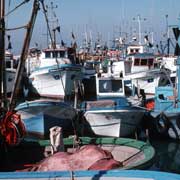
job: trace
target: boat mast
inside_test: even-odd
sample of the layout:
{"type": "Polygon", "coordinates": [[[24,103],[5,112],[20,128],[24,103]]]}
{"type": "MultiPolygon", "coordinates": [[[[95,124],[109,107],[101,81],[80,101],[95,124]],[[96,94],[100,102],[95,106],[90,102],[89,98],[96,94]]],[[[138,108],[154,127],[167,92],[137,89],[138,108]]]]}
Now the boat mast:
{"type": "MultiPolygon", "coordinates": [[[[178,51],[177,64],[177,78],[178,76],[177,80],[178,78],[177,83],[177,87],[178,85],[177,92],[178,92],[177,97],[178,103],[180,99],[180,51],[179,53],[180,48],[179,50],[180,44],[180,16],[178,19],[179,23],[178,21],[177,37],[176,38],[178,47],[178,51]]],[[[179,103],[178,104],[179,106],[179,103]]]]}
{"type": "Polygon", "coordinates": [[[167,30],[166,28],[167,42],[167,54],[169,57],[170,51],[170,42],[169,29],[168,19],[168,15],[166,15],[166,26],[167,30]]]}
{"type": "Polygon", "coordinates": [[[139,26],[138,30],[139,28],[139,45],[141,45],[141,19],[139,14],[137,19],[138,23],[138,28],[139,26]]]}
{"type": "Polygon", "coordinates": [[[6,72],[5,55],[5,22],[4,17],[5,11],[4,13],[5,9],[5,0],[0,0],[0,69],[1,67],[0,72],[1,72],[0,79],[1,84],[0,86],[0,90],[1,107],[7,108],[7,103],[6,99],[7,101],[6,88],[6,72]]]}
{"type": "Polygon", "coordinates": [[[141,27],[142,29],[141,24],[142,20],[144,20],[145,22],[146,18],[141,19],[141,16],[139,15],[138,14],[137,19],[135,18],[132,19],[135,20],[138,22],[138,31],[139,41],[139,45],[142,45],[142,40],[141,35],[142,37],[141,27]]]}
{"type": "Polygon", "coordinates": [[[49,45],[49,42],[48,37],[50,37],[51,45],[51,47],[55,47],[54,45],[54,41],[52,36],[52,32],[51,29],[55,29],[54,25],[52,24],[56,21],[53,21],[52,19],[53,9],[59,7],[56,5],[57,6],[53,6],[53,2],[51,2],[51,6],[49,7],[50,6],[45,6],[44,1],[42,0],[40,1],[42,5],[43,11],[44,14],[47,27],[47,45],[49,45]],[[50,9],[50,13],[48,14],[48,9],[50,9]],[[52,20],[50,20],[49,20],[48,16],[49,14],[49,18],[51,15],[51,17],[50,19],[52,20]],[[50,26],[50,22],[51,21],[51,24],[50,26]]]}
{"type": "Polygon", "coordinates": [[[30,20],[27,26],[27,29],[25,38],[21,54],[20,61],[19,61],[17,70],[16,74],[15,81],[12,94],[11,95],[10,103],[9,108],[10,112],[11,111],[15,108],[16,104],[16,101],[18,96],[20,84],[24,71],[25,65],[25,61],[27,58],[28,51],[33,30],[35,22],[39,8],[39,0],[34,0],[33,8],[30,20]]]}
{"type": "Polygon", "coordinates": [[[7,102],[6,85],[6,75],[5,58],[5,21],[4,17],[5,13],[5,0],[0,0],[0,74],[1,72],[0,77],[0,91],[1,107],[6,108],[7,108],[7,102]]]}

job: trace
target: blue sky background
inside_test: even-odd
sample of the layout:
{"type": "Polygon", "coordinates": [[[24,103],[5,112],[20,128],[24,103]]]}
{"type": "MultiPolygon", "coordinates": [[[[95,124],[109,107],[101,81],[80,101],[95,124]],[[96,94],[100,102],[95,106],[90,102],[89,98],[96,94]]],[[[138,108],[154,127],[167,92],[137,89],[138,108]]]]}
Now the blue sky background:
{"type": "MultiPolygon", "coordinates": [[[[165,40],[166,26],[166,19],[169,25],[174,25],[178,24],[178,18],[180,14],[180,0],[44,0],[44,2],[50,6],[51,1],[59,7],[54,10],[59,20],[59,23],[61,27],[61,33],[56,35],[59,41],[62,39],[69,45],[72,40],[71,33],[73,31],[78,41],[78,45],[81,45],[86,33],[90,37],[95,41],[98,35],[111,46],[113,37],[116,37],[123,36],[127,35],[129,39],[138,32],[138,25],[137,18],[139,14],[141,18],[141,25],[142,33],[146,33],[153,36],[154,43],[159,43],[160,40],[165,40]],[[168,19],[165,18],[168,13],[168,19]]],[[[32,4],[32,0],[30,2],[24,5],[6,18],[6,25],[8,28],[21,26],[27,23],[31,14],[32,4]]],[[[39,11],[31,43],[31,47],[38,43],[40,47],[47,47],[47,39],[45,35],[47,31],[44,17],[42,11],[39,11]]],[[[13,52],[17,54],[20,53],[24,37],[24,30],[20,30],[7,33],[10,34],[13,48],[13,52]]],[[[6,4],[6,12],[24,0],[5,0],[6,4]]]]}

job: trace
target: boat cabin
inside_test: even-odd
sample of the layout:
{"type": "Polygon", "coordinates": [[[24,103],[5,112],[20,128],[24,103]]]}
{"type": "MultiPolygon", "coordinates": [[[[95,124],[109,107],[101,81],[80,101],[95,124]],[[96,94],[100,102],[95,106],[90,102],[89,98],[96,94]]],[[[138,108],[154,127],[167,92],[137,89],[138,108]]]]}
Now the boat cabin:
{"type": "Polygon", "coordinates": [[[125,62],[126,66],[130,67],[125,69],[130,72],[125,72],[128,73],[139,72],[148,70],[155,69],[160,67],[160,63],[156,61],[156,59],[154,55],[155,54],[147,53],[137,53],[139,54],[128,55],[125,62]]]}
{"type": "Polygon", "coordinates": [[[101,77],[96,76],[96,92],[97,98],[104,98],[115,97],[124,96],[125,92],[124,91],[124,83],[122,78],[118,77],[108,77],[104,76],[106,77],[101,76],[101,77]]]}
{"type": "Polygon", "coordinates": [[[141,45],[131,45],[127,47],[127,54],[130,55],[130,54],[143,53],[144,51],[144,47],[141,45]]]}
{"type": "Polygon", "coordinates": [[[44,58],[67,58],[68,57],[67,52],[67,48],[65,47],[59,47],[55,49],[54,49],[50,47],[50,48],[43,49],[44,54],[44,58]]]}

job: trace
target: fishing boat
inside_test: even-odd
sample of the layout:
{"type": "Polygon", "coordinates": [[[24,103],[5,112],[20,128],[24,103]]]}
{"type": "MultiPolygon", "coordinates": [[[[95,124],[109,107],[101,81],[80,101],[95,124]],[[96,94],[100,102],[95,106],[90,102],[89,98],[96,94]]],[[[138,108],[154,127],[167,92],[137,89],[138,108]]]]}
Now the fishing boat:
{"type": "MultiPolygon", "coordinates": [[[[76,81],[80,81],[82,78],[82,70],[83,70],[82,66],[74,63],[67,57],[67,53],[68,49],[63,47],[56,46],[55,50],[51,47],[44,49],[41,55],[36,61],[38,61],[36,68],[32,71],[29,77],[30,82],[30,86],[29,84],[31,94],[36,95],[43,97],[54,98],[63,100],[68,97],[72,97],[74,92],[74,82],[76,81]]],[[[28,62],[32,63],[29,59],[28,62]]]]}
{"type": "MultiPolygon", "coordinates": [[[[29,89],[32,95],[51,98],[60,99],[62,100],[69,99],[74,96],[74,90],[75,92],[74,83],[76,81],[80,81],[82,78],[82,71],[83,69],[81,65],[76,62],[76,43],[74,39],[74,34],[73,39],[74,43],[71,47],[67,47],[63,41],[61,41],[61,44],[57,43],[56,38],[56,32],[60,32],[60,26],[55,25],[51,26],[48,24],[51,22],[58,22],[58,19],[49,19],[48,15],[53,13],[52,17],[57,18],[57,16],[54,16],[55,12],[47,12],[47,10],[43,10],[46,16],[46,20],[48,31],[48,37],[51,41],[47,48],[40,50],[35,50],[32,56],[29,56],[26,60],[26,68],[29,75],[29,89]],[[56,27],[52,29],[52,27],[56,27]]],[[[52,7],[52,2],[51,5],[52,7]]]]}
{"type": "MultiPolygon", "coordinates": [[[[95,136],[103,136],[124,137],[129,136],[134,134],[137,128],[140,123],[145,112],[145,110],[140,107],[140,102],[130,97],[127,98],[125,95],[125,90],[123,78],[112,76],[107,75],[109,74],[101,74],[101,76],[96,75],[95,81],[96,87],[95,99],[91,100],[90,99],[85,101],[81,104],[81,114],[82,118],[80,118],[80,125],[82,126],[81,131],[82,135],[95,136]]],[[[92,90],[89,87],[87,91],[92,90]]],[[[86,90],[85,88],[85,93],[87,93],[86,90]]]]}
{"type": "Polygon", "coordinates": [[[139,90],[143,90],[145,95],[149,98],[150,97],[154,97],[155,93],[155,87],[156,87],[163,84],[167,85],[170,75],[170,73],[166,72],[164,67],[164,69],[161,68],[161,62],[157,60],[155,55],[151,53],[143,52],[144,53],[139,53],[131,54],[127,55],[127,56],[124,61],[120,62],[116,62],[111,65],[117,66],[117,69],[115,66],[114,68],[117,72],[117,74],[119,69],[122,72],[123,76],[126,81],[126,86],[127,86],[133,91],[134,86],[135,87],[139,90]],[[124,63],[124,65],[121,64],[124,63]]]}
{"type": "Polygon", "coordinates": [[[105,180],[113,180],[111,179],[118,180],[122,179],[125,180],[134,180],[138,179],[145,180],[170,180],[168,179],[175,180],[179,180],[180,176],[179,174],[163,172],[154,171],[130,170],[120,170],[122,171],[116,170],[111,170],[107,171],[76,171],[71,172],[67,171],[53,172],[30,172],[18,173],[20,172],[12,173],[0,173],[0,178],[3,180],[8,178],[9,179],[15,179],[22,180],[27,179],[31,180],[36,179],[53,180],[54,178],[58,178],[62,179],[67,180],[74,178],[78,180],[84,179],[87,180],[95,179],[96,180],[100,179],[105,180]]]}
{"type": "Polygon", "coordinates": [[[49,129],[54,126],[60,126],[63,128],[64,136],[70,135],[70,134],[74,133],[73,128],[73,122],[76,118],[77,112],[71,105],[66,103],[53,100],[43,99],[39,99],[41,100],[27,101],[18,105],[15,109],[17,113],[21,115],[21,118],[24,122],[27,134],[25,135],[28,137],[34,138],[43,139],[49,138],[49,129]]]}
{"type": "Polygon", "coordinates": [[[142,141],[138,141],[133,139],[123,138],[99,138],[79,137],[78,140],[73,137],[63,138],[64,151],[58,151],[54,154],[49,153],[52,146],[50,140],[39,140],[25,139],[20,143],[18,147],[14,147],[11,151],[8,151],[8,164],[7,171],[31,171],[33,174],[33,171],[56,171],[69,170],[73,171],[82,170],[105,170],[114,168],[119,170],[122,169],[144,169],[148,168],[152,165],[154,161],[155,153],[154,148],[148,143],[142,141]],[[64,160],[64,163],[59,161],[64,160]],[[67,157],[69,160],[64,159],[67,157]],[[48,166],[46,168],[40,168],[48,166]],[[105,160],[103,164],[103,159],[105,160]],[[49,166],[51,163],[51,167],[49,166]],[[94,164],[95,162],[96,166],[94,164]]]}
{"type": "MultiPolygon", "coordinates": [[[[180,112],[179,104],[180,94],[180,85],[179,81],[180,73],[180,58],[178,53],[177,56],[177,62],[176,60],[177,72],[176,84],[177,85],[173,86],[173,82],[171,86],[159,87],[156,88],[155,99],[154,101],[155,103],[154,109],[152,110],[151,114],[155,119],[155,123],[157,131],[162,134],[166,135],[174,139],[180,139],[180,118],[179,120],[180,112]]],[[[177,40],[179,37],[179,28],[178,26],[173,28],[174,33],[177,40]]]]}

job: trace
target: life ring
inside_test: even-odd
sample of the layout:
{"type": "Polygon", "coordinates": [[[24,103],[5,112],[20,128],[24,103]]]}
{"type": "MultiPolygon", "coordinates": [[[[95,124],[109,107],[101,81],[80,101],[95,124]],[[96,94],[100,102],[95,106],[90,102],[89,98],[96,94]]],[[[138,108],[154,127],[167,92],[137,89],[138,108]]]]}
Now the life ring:
{"type": "Polygon", "coordinates": [[[168,133],[168,131],[170,127],[170,121],[168,117],[163,113],[159,114],[155,119],[155,125],[158,133],[162,134],[167,133],[168,133]]]}

